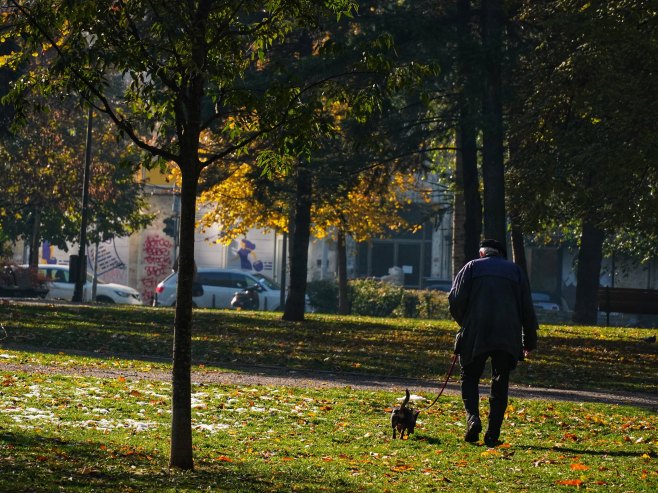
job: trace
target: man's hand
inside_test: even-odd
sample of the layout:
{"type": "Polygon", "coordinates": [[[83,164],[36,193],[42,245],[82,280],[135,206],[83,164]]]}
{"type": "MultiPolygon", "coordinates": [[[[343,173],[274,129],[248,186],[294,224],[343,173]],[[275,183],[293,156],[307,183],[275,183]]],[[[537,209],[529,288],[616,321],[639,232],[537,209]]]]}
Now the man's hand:
{"type": "Polygon", "coordinates": [[[523,350],[524,358],[528,358],[530,355],[532,351],[527,349],[525,349],[523,350]]]}

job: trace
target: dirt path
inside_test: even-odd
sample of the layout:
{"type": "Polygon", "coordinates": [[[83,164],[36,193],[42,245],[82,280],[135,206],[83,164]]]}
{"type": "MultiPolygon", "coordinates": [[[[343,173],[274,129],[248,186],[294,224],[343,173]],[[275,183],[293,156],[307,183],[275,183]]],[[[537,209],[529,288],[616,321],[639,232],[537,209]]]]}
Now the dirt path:
{"type": "MultiPolygon", "coordinates": [[[[444,382],[357,374],[320,371],[295,370],[279,367],[256,366],[252,367],[236,366],[227,371],[208,368],[194,371],[191,380],[196,384],[223,384],[280,386],[318,388],[339,388],[344,387],[367,390],[399,391],[408,387],[412,392],[433,400],[444,382]]],[[[510,389],[510,397],[583,402],[595,402],[642,407],[658,413],[658,394],[615,393],[524,387],[512,385],[510,389]]],[[[106,369],[81,366],[71,367],[63,367],[29,364],[19,364],[5,360],[0,360],[0,373],[17,371],[33,373],[79,375],[106,378],[122,378],[138,380],[170,381],[171,375],[168,371],[154,370],[149,372],[121,369],[106,369]]],[[[458,394],[460,388],[454,376],[445,389],[445,394],[458,394]]],[[[487,395],[489,388],[482,386],[481,391],[482,395],[487,395]]]]}

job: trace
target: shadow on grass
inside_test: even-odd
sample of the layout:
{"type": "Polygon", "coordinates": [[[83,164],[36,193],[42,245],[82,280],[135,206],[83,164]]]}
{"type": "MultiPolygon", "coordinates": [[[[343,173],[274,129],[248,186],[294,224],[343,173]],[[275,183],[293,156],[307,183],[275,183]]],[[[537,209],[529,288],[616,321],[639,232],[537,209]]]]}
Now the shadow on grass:
{"type": "MultiPolygon", "coordinates": [[[[93,441],[79,442],[67,441],[54,437],[0,432],[0,491],[25,492],[50,491],[221,491],[263,493],[295,490],[309,492],[326,491],[327,483],[320,470],[314,475],[308,471],[275,464],[260,468],[252,464],[240,462],[229,463],[197,461],[195,471],[169,470],[166,465],[167,458],[138,448],[115,444],[105,444],[93,441]]],[[[359,485],[339,481],[331,484],[331,490],[341,493],[354,491],[359,485]]]]}
{"type": "MultiPolygon", "coordinates": [[[[449,362],[456,325],[448,321],[407,320],[348,317],[341,318],[312,315],[302,324],[280,321],[280,314],[197,309],[194,314],[193,345],[193,362],[219,368],[246,368],[257,365],[256,373],[262,373],[265,366],[300,371],[307,370],[368,375],[395,378],[439,381],[443,379],[449,362]]],[[[6,329],[5,347],[27,347],[40,351],[81,351],[105,359],[116,357],[136,360],[170,362],[173,337],[173,310],[160,308],[70,305],[33,305],[28,307],[16,304],[9,306],[0,304],[0,320],[6,329]]],[[[538,352],[527,362],[520,365],[511,377],[514,384],[566,389],[641,392],[658,388],[658,344],[649,344],[636,339],[613,340],[597,337],[595,331],[585,328],[540,336],[538,352]]]]}

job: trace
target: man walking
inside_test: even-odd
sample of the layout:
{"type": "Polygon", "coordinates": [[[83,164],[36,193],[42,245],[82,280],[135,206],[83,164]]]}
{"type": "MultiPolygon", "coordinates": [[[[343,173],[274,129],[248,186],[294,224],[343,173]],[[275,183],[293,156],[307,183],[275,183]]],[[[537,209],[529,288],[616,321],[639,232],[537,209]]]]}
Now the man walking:
{"type": "Polygon", "coordinates": [[[464,438],[466,442],[477,442],[482,428],[479,412],[479,382],[487,359],[491,358],[492,374],[489,408],[488,427],[483,440],[488,447],[495,447],[499,442],[500,431],[508,401],[509,373],[528,353],[536,348],[538,325],[532,302],[528,280],[520,267],[506,259],[506,251],[502,244],[495,240],[484,240],[480,243],[479,258],[467,263],[455,277],[449,296],[451,314],[461,328],[455,340],[455,354],[459,355],[461,370],[461,391],[467,419],[467,428],[464,438]]]}

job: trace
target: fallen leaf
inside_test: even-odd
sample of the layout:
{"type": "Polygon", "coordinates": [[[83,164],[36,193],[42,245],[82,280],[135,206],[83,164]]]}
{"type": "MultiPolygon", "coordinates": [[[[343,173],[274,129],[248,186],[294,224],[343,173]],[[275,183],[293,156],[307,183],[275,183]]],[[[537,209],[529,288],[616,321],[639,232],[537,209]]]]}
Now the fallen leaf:
{"type": "Polygon", "coordinates": [[[579,463],[572,463],[571,465],[571,469],[575,471],[584,471],[589,469],[589,467],[583,464],[579,463]]]}
{"type": "Polygon", "coordinates": [[[221,462],[235,462],[230,457],[224,456],[220,456],[215,459],[215,460],[221,462]]]}
{"type": "Polygon", "coordinates": [[[565,480],[557,481],[557,484],[562,485],[569,486],[573,486],[580,487],[583,483],[583,481],[579,479],[574,479],[572,480],[565,480]]]}

